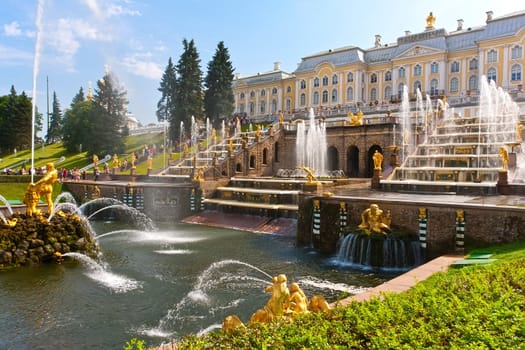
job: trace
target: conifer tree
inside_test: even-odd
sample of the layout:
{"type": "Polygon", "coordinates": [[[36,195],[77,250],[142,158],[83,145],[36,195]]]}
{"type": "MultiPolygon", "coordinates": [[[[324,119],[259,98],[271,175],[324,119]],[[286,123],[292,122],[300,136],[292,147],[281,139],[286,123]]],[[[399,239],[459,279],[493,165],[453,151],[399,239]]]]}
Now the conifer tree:
{"type": "Polygon", "coordinates": [[[173,117],[175,108],[175,96],[176,74],[175,66],[173,65],[171,56],[168,61],[168,64],[164,72],[158,89],[161,93],[161,98],[157,104],[157,110],[156,114],[159,122],[166,121],[171,121],[173,117]]]}
{"type": "Polygon", "coordinates": [[[233,68],[228,50],[224,45],[222,40],[218,45],[215,53],[212,59],[208,64],[208,71],[205,80],[205,86],[204,103],[206,115],[215,127],[219,127],[221,121],[231,116],[234,110],[234,98],[232,86],[234,68],[233,68]]]}
{"type": "Polygon", "coordinates": [[[53,92],[52,112],[51,115],[49,129],[47,137],[47,143],[53,143],[58,142],[62,137],[62,128],[63,120],[62,113],[60,108],[60,104],[57,97],[56,92],[53,92]]]}
{"type": "Polygon", "coordinates": [[[202,73],[200,67],[200,61],[198,53],[193,40],[189,42],[184,38],[183,43],[184,51],[181,56],[176,67],[177,77],[175,87],[175,111],[174,116],[170,122],[170,136],[172,140],[176,140],[179,136],[180,130],[180,123],[183,122],[186,134],[189,133],[191,126],[191,117],[194,116],[196,118],[202,117],[203,107],[202,80],[202,73]]]}

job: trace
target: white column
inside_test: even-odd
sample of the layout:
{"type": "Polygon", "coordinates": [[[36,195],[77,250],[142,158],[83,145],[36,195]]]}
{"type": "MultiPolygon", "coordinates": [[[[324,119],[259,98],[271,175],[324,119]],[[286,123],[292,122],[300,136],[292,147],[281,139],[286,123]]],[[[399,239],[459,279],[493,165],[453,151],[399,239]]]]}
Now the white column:
{"type": "Polygon", "coordinates": [[[503,54],[502,71],[503,69],[501,83],[502,87],[506,90],[510,87],[509,76],[509,45],[505,44],[503,48],[503,54]]]}

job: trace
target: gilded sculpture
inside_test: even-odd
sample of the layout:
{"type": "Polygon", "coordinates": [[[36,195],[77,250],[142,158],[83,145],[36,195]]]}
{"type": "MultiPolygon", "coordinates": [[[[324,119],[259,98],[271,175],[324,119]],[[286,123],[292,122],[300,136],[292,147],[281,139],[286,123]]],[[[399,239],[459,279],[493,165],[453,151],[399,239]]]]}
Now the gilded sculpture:
{"type": "Polygon", "coordinates": [[[313,183],[315,179],[315,177],[313,169],[305,166],[301,166],[297,168],[300,169],[301,169],[306,172],[307,183],[313,183]]]}
{"type": "Polygon", "coordinates": [[[44,196],[46,201],[49,213],[51,213],[53,208],[53,202],[52,197],[53,185],[56,181],[58,177],[58,173],[55,168],[53,163],[46,163],[46,173],[40,180],[33,184],[34,183],[29,184],[27,189],[24,195],[24,203],[27,207],[26,210],[26,214],[30,216],[36,214],[40,214],[40,210],[36,209],[41,196],[44,196]]]}
{"type": "Polygon", "coordinates": [[[429,30],[435,29],[434,25],[436,20],[436,17],[432,15],[434,14],[431,12],[430,12],[426,19],[426,24],[427,22],[426,29],[429,30]]]}
{"type": "Polygon", "coordinates": [[[347,115],[350,120],[350,125],[353,126],[358,126],[363,125],[363,113],[360,109],[355,116],[352,112],[347,113],[349,114],[347,115]]]}
{"type": "Polygon", "coordinates": [[[389,211],[385,213],[381,210],[377,204],[371,204],[370,207],[364,210],[361,215],[361,224],[357,227],[367,234],[371,234],[374,233],[387,235],[391,230],[390,226],[391,224],[391,216],[389,211]]]}
{"type": "Polygon", "coordinates": [[[374,168],[374,169],[379,170],[381,170],[382,169],[383,155],[377,150],[376,149],[372,157],[373,158],[374,168]]]}
{"type": "Polygon", "coordinates": [[[118,169],[120,165],[119,163],[119,159],[117,154],[115,153],[113,156],[113,169],[118,169]]]}
{"type": "Polygon", "coordinates": [[[499,152],[502,162],[502,168],[503,170],[507,170],[508,169],[509,159],[508,153],[505,147],[500,147],[499,152]]]}

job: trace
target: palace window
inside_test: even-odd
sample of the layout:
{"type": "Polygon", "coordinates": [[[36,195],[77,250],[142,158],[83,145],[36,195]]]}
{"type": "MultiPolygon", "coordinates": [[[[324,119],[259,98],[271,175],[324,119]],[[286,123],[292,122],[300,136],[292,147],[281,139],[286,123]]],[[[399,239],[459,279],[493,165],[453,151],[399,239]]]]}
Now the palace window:
{"type": "Polygon", "coordinates": [[[349,72],[347,75],[347,82],[353,82],[354,78],[354,77],[353,73],[349,72]]]}
{"type": "Polygon", "coordinates": [[[272,98],[271,105],[271,113],[276,113],[277,109],[277,100],[273,99],[272,98]]]}
{"type": "Polygon", "coordinates": [[[306,96],[303,92],[300,96],[300,104],[301,106],[305,106],[306,102],[306,96]]]}
{"type": "Polygon", "coordinates": [[[404,67],[400,67],[402,68],[399,68],[398,73],[399,78],[405,78],[406,76],[406,72],[404,67]]]}
{"type": "Polygon", "coordinates": [[[260,94],[262,95],[260,96],[265,96],[266,94],[266,92],[264,88],[263,91],[262,89],[260,94]]]}
{"type": "Polygon", "coordinates": [[[487,53],[487,63],[493,63],[497,62],[497,58],[498,58],[497,52],[494,48],[487,53]]]}
{"type": "Polygon", "coordinates": [[[249,110],[250,114],[253,114],[255,110],[255,104],[252,102],[250,102],[249,106],[249,110]]]}
{"type": "Polygon", "coordinates": [[[372,88],[370,94],[370,99],[371,101],[375,101],[377,98],[377,92],[375,88],[372,88]]]}
{"type": "Polygon", "coordinates": [[[353,89],[352,87],[348,87],[347,89],[346,98],[347,101],[351,101],[354,100],[354,94],[353,89]]]}
{"type": "Polygon", "coordinates": [[[488,81],[493,80],[495,82],[497,82],[496,77],[497,79],[496,69],[494,68],[489,68],[487,72],[487,77],[488,81]]]}
{"type": "Polygon", "coordinates": [[[250,97],[253,98],[255,97],[255,92],[253,91],[250,92],[250,97]]]}
{"type": "Polygon", "coordinates": [[[322,103],[328,103],[328,91],[326,90],[325,89],[322,93],[322,103]]]}
{"type": "Polygon", "coordinates": [[[478,77],[475,75],[471,76],[470,75],[468,88],[471,92],[472,91],[478,90],[478,77]]]}
{"type": "Polygon", "coordinates": [[[314,92],[313,97],[313,104],[317,105],[318,103],[319,105],[319,94],[316,90],[316,92],[314,92]]]}
{"type": "Polygon", "coordinates": [[[391,81],[392,79],[392,75],[391,71],[387,71],[385,74],[384,80],[387,81],[391,81]]]}
{"type": "Polygon", "coordinates": [[[240,99],[243,100],[244,100],[245,96],[245,94],[243,93],[240,94],[240,99]]]}
{"type": "Polygon", "coordinates": [[[439,64],[437,62],[433,62],[431,65],[430,69],[431,73],[438,73],[439,71],[439,64]]]}
{"type": "Polygon", "coordinates": [[[521,70],[521,66],[518,64],[516,64],[511,67],[511,81],[521,81],[522,77],[521,70]]]}
{"type": "Polygon", "coordinates": [[[337,74],[334,74],[332,77],[332,84],[334,85],[338,83],[338,78],[337,74]]]}
{"type": "Polygon", "coordinates": [[[332,92],[332,103],[337,103],[338,101],[338,94],[337,89],[333,89],[332,92]]]}
{"type": "Polygon", "coordinates": [[[390,86],[386,86],[384,90],[384,99],[389,100],[391,99],[392,92],[392,88],[390,86]]]}
{"type": "Polygon", "coordinates": [[[418,89],[421,91],[421,82],[419,81],[415,81],[413,85],[413,92],[416,93],[418,89]]]}
{"type": "Polygon", "coordinates": [[[240,105],[240,113],[244,113],[245,111],[245,104],[243,103],[241,104],[240,105]]]}
{"type": "Polygon", "coordinates": [[[460,66],[459,62],[455,61],[451,63],[451,73],[455,73],[459,72],[460,68],[460,66]]]}
{"type": "Polygon", "coordinates": [[[300,85],[300,89],[306,89],[306,82],[305,80],[301,80],[300,85]]]}
{"type": "Polygon", "coordinates": [[[475,57],[474,59],[470,60],[469,65],[469,70],[477,70],[478,68],[478,61],[475,57]]]}
{"type": "Polygon", "coordinates": [[[522,52],[523,51],[521,46],[517,45],[511,49],[511,59],[518,59],[522,58],[523,55],[522,52]]]}
{"type": "Polygon", "coordinates": [[[402,83],[401,82],[398,86],[398,98],[401,99],[402,99],[404,90],[404,84],[402,83]]]}
{"type": "Polygon", "coordinates": [[[290,111],[291,109],[291,99],[286,99],[285,103],[285,107],[287,111],[290,111]]]}
{"type": "Polygon", "coordinates": [[[422,73],[422,69],[421,65],[417,64],[418,65],[414,66],[414,75],[416,76],[420,76],[422,73]]]}
{"type": "Polygon", "coordinates": [[[265,101],[261,101],[260,106],[260,113],[265,113],[266,109],[265,101]]]}
{"type": "Polygon", "coordinates": [[[373,83],[377,83],[377,75],[376,73],[372,73],[370,77],[370,82],[373,83]]]}
{"type": "Polygon", "coordinates": [[[438,80],[436,79],[432,79],[430,83],[430,95],[433,96],[438,96],[439,92],[438,87],[438,80]]]}
{"type": "Polygon", "coordinates": [[[291,86],[287,86],[286,91],[287,93],[291,93],[291,89],[292,91],[291,86]]]}
{"type": "Polygon", "coordinates": [[[322,84],[323,86],[327,86],[328,84],[328,77],[326,76],[325,75],[322,79],[322,84]]]}
{"type": "Polygon", "coordinates": [[[320,82],[318,77],[317,77],[315,78],[314,79],[314,87],[319,87],[319,84],[320,82]]]}
{"type": "Polygon", "coordinates": [[[459,89],[459,80],[456,78],[452,78],[450,81],[450,86],[449,90],[452,92],[457,92],[459,89]]]}
{"type": "Polygon", "coordinates": [[[277,93],[277,88],[273,87],[275,88],[272,88],[272,95],[278,94],[277,93]]]}

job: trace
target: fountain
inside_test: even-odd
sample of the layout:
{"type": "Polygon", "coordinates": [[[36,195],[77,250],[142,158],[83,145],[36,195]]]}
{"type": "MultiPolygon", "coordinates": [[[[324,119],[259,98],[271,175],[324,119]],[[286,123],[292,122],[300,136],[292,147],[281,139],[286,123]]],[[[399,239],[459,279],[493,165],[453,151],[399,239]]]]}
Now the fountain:
{"type": "Polygon", "coordinates": [[[403,134],[403,163],[392,172],[388,179],[380,181],[384,190],[394,190],[399,189],[417,191],[478,193],[492,194],[496,192],[496,186],[502,166],[502,161],[499,151],[502,147],[513,155],[509,170],[513,170],[510,179],[515,179],[514,175],[519,173],[516,159],[521,157],[515,153],[522,141],[517,139],[517,129],[519,108],[505,91],[496,87],[494,81],[488,82],[485,76],[481,78],[481,87],[480,104],[478,108],[464,109],[464,116],[449,109],[445,100],[439,100],[438,110],[434,113],[433,118],[426,118],[427,135],[424,141],[411,151],[413,143],[406,141],[416,139],[409,133],[419,130],[406,121],[411,119],[407,96],[404,95],[402,106],[403,134]]]}
{"type": "Polygon", "coordinates": [[[296,167],[306,167],[314,170],[316,176],[327,176],[327,170],[326,158],[327,152],[326,129],[324,122],[321,119],[316,122],[313,108],[309,108],[308,123],[301,121],[297,122],[296,155],[296,167]]]}
{"type": "Polygon", "coordinates": [[[337,263],[341,265],[363,270],[396,271],[405,271],[423,263],[423,258],[417,237],[402,232],[399,228],[395,228],[391,225],[392,219],[389,211],[383,212],[377,204],[372,204],[361,213],[361,222],[358,226],[355,232],[348,233],[340,239],[339,246],[336,258],[337,263]]]}

